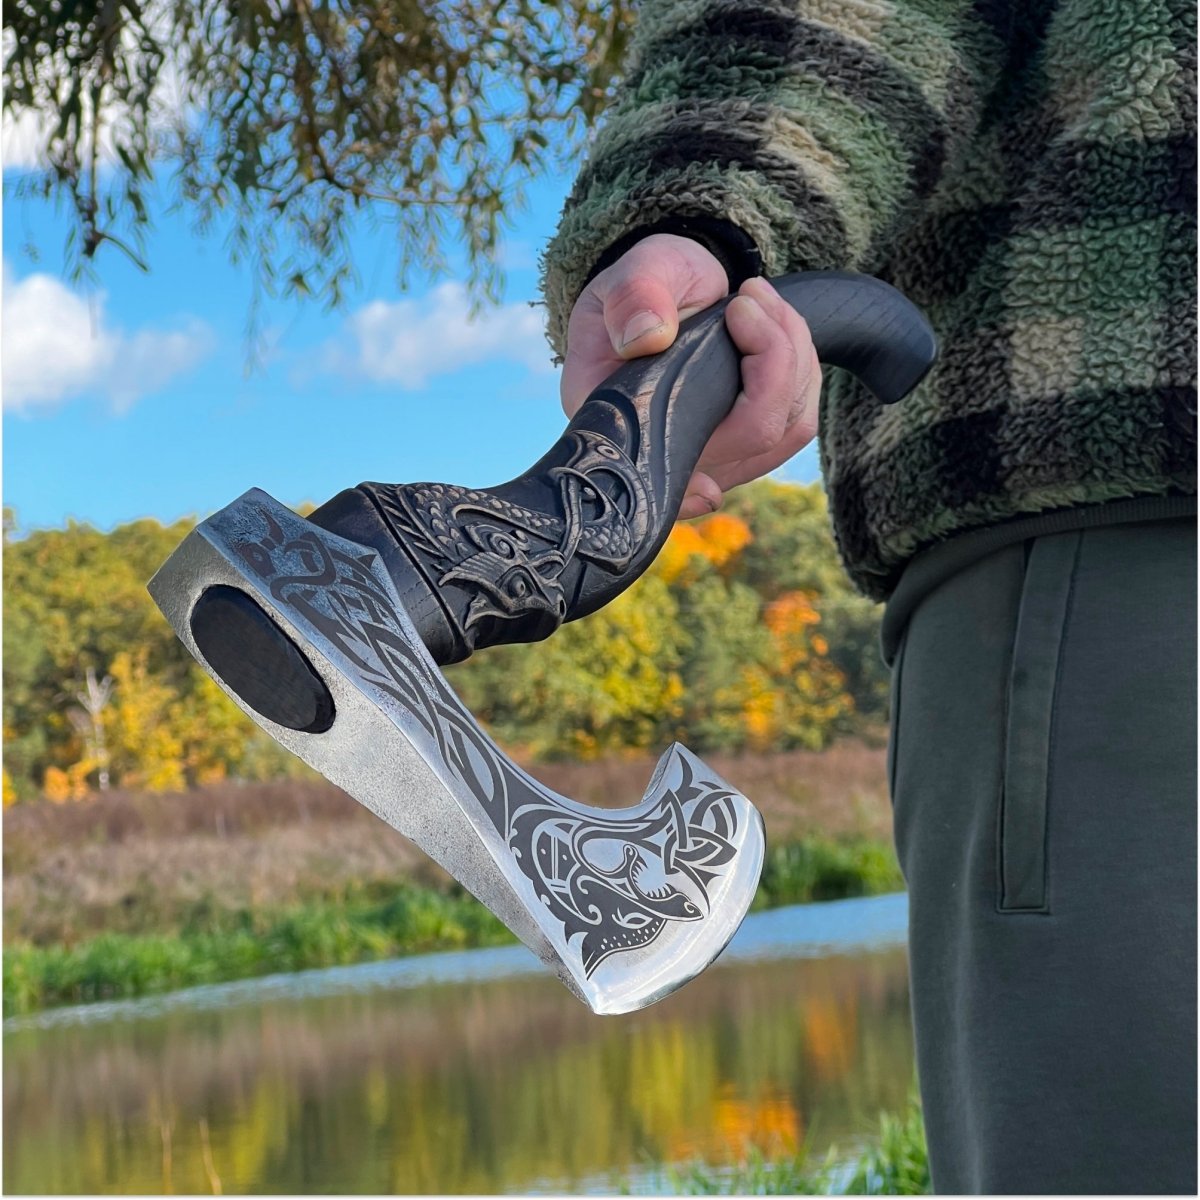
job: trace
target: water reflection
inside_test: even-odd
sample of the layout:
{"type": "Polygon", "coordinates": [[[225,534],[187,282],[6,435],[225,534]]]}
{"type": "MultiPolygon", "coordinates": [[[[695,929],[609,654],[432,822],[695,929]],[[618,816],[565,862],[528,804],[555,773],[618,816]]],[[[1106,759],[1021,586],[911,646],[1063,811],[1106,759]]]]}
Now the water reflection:
{"type": "Polygon", "coordinates": [[[5,1036],[4,1186],[7,1192],[322,1192],[483,1193],[612,1185],[653,1163],[694,1158],[732,1162],[755,1146],[768,1153],[852,1139],[873,1124],[877,1110],[902,1108],[912,1074],[904,952],[892,950],[868,955],[736,963],[718,968],[660,1004],[631,1017],[595,1018],[550,978],[540,976],[295,998],[270,998],[232,1008],[170,1010],[135,1021],[15,1029],[5,1036]]]}

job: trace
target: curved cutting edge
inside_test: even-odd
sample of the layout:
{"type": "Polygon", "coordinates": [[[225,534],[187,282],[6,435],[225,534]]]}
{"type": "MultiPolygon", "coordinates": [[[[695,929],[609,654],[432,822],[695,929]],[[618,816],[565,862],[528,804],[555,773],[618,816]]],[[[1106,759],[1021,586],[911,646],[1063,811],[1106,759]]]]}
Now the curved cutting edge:
{"type": "Polygon", "coordinates": [[[546,788],[506,758],[463,706],[424,647],[375,553],[306,522],[259,490],[253,490],[196,528],[151,581],[150,592],[184,643],[235,702],[273,737],[420,846],[493,911],[597,1013],[626,1013],[663,997],[703,970],[729,942],[754,897],[765,853],[762,820],[751,803],[678,743],[665,752],[640,805],[609,811],[580,805],[546,788]],[[204,658],[192,633],[192,613],[200,597],[211,587],[241,588],[298,646],[333,698],[334,718],[328,731],[308,733],[277,725],[243,701],[204,658]]]}

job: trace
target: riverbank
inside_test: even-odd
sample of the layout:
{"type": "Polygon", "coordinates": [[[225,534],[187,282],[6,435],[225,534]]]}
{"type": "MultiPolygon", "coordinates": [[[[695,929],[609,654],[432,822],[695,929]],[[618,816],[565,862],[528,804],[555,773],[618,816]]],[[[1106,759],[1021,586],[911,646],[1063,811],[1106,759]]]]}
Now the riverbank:
{"type": "MultiPolygon", "coordinates": [[[[445,889],[399,882],[373,885],[362,894],[323,899],[280,911],[210,913],[197,917],[189,926],[164,934],[102,933],[71,946],[12,943],[5,947],[3,965],[3,1009],[5,1018],[54,1006],[150,995],[202,984],[232,981],[270,974],[349,964],[442,950],[484,947],[516,940],[491,912],[456,885],[445,889]]],[[[792,904],[884,894],[904,886],[889,845],[862,839],[810,839],[769,849],[753,909],[758,910],[792,904]]]]}
{"type": "Polygon", "coordinates": [[[768,1164],[779,1179],[823,1166],[832,1146],[840,1162],[877,1143],[877,1113],[905,1113],[913,1065],[902,894],[776,909],[748,916],[720,963],[676,994],[628,1018],[597,1020],[523,949],[515,945],[437,954],[183,990],[162,996],[44,1012],[15,1019],[5,1029],[5,1108],[12,1135],[3,1160],[6,1194],[207,1194],[217,1178],[226,1194],[662,1194],[730,1190],[739,1166],[768,1164]],[[662,1174],[673,1164],[678,1188],[668,1186],[662,1174]],[[706,1188],[695,1181],[702,1171],[716,1177],[706,1188]]]}
{"type": "MultiPolygon", "coordinates": [[[[318,779],[246,786],[226,784],[179,795],[107,794],[78,804],[17,806],[4,813],[4,1014],[13,1015],[51,1006],[158,993],[192,985],[439,950],[485,946],[512,939],[498,921],[408,842],[336,788],[318,779]]],[[[903,886],[891,847],[882,748],[848,741],[823,752],[712,758],[714,769],[753,798],[765,817],[769,850],[756,908],[887,892],[903,886]]],[[[590,804],[613,807],[633,802],[652,772],[650,760],[612,760],[594,763],[543,765],[534,770],[551,788],[590,804]]]]}

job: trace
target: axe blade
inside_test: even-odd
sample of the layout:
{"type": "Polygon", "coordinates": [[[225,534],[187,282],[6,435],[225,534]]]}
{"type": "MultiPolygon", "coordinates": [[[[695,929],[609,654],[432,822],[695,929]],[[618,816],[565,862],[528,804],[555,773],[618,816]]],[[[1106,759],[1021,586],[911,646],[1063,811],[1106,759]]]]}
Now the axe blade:
{"type": "Polygon", "coordinates": [[[461,704],[423,643],[376,551],[321,529],[255,488],[196,527],[150,582],[150,593],[187,648],[230,697],[272,737],[419,846],[499,917],[593,1012],[611,1014],[633,1011],[667,995],[710,965],[736,931],[754,896],[764,857],[763,820],[749,801],[678,743],[664,752],[641,804],[617,811],[580,805],[547,789],[509,760],[461,704]],[[242,651],[237,638],[265,621],[276,645],[280,630],[312,675],[311,696],[301,696],[282,725],[258,709],[280,714],[292,698],[279,695],[267,662],[255,683],[227,667],[242,651]],[[204,612],[237,608],[239,619],[201,631],[204,612]],[[241,681],[235,691],[221,672],[241,681]]]}

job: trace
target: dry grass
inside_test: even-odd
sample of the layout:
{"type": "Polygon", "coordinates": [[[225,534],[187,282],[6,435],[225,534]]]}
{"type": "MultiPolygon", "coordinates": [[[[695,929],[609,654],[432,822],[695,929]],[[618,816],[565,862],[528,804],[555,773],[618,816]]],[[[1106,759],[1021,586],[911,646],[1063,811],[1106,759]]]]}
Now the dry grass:
{"type": "MultiPolygon", "coordinates": [[[[222,914],[280,909],[314,898],[351,895],[402,878],[432,885],[446,878],[419,850],[333,786],[322,781],[288,781],[261,785],[221,785],[167,797],[113,792],[82,804],[17,806],[4,812],[4,939],[69,945],[102,930],[135,933],[171,930],[220,920],[222,914]]],[[[752,798],[764,814],[769,841],[776,845],[816,834],[887,839],[891,833],[883,748],[845,741],[824,752],[709,758],[714,769],[752,798]]],[[[655,765],[651,758],[583,764],[540,764],[530,769],[549,786],[582,802],[608,807],[628,805],[639,799],[655,765]]]]}
{"type": "MultiPolygon", "coordinates": [[[[886,840],[891,833],[891,812],[887,792],[885,747],[847,739],[822,752],[794,751],[774,754],[706,755],[704,760],[720,775],[752,799],[764,817],[770,842],[790,841],[808,835],[861,836],[886,840]]],[[[656,763],[652,757],[581,764],[540,764],[529,769],[551,788],[585,803],[616,808],[639,800],[656,763]]]]}

